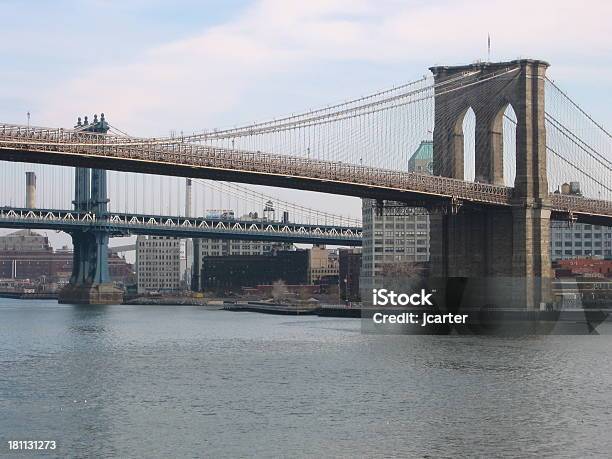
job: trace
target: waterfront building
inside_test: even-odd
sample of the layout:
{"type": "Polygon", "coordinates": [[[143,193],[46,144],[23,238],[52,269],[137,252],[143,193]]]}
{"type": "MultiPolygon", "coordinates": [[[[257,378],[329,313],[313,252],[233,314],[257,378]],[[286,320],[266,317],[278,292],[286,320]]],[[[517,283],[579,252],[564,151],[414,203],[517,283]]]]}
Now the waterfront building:
{"type": "MultiPolygon", "coordinates": [[[[195,291],[202,291],[204,288],[202,281],[204,274],[203,268],[204,258],[209,257],[220,257],[246,255],[261,255],[270,254],[275,251],[284,250],[291,250],[294,246],[289,243],[284,243],[269,241],[256,241],[200,238],[193,240],[193,263],[191,288],[195,291]]],[[[206,218],[217,218],[230,221],[273,221],[274,217],[274,209],[272,204],[269,200],[264,208],[264,217],[260,217],[255,211],[236,219],[233,210],[227,209],[212,209],[205,212],[206,218]]],[[[283,218],[288,218],[285,212],[283,218]]]]}
{"type": "MultiPolygon", "coordinates": [[[[362,216],[363,234],[362,259],[360,286],[364,292],[368,292],[375,287],[375,279],[384,275],[386,266],[392,264],[421,263],[429,261],[430,247],[430,225],[429,216],[425,209],[412,207],[407,208],[401,203],[386,201],[382,205],[387,209],[379,209],[375,200],[369,199],[362,199],[362,216]]],[[[410,158],[408,162],[408,171],[426,174],[431,174],[433,155],[433,141],[423,141],[410,158]]]]}
{"type": "MultiPolygon", "coordinates": [[[[9,279],[29,279],[36,282],[56,283],[62,284],[67,282],[72,272],[73,251],[66,247],[56,250],[51,246],[47,236],[26,229],[14,232],[0,237],[0,278],[9,279]]],[[[108,259],[110,276],[113,281],[126,284],[133,281],[133,266],[123,258],[109,251],[108,259]]]]}
{"type": "Polygon", "coordinates": [[[309,251],[309,269],[308,284],[338,284],[339,268],[338,255],[337,251],[328,249],[324,246],[318,245],[314,245],[309,251]]]}
{"type": "MultiPolygon", "coordinates": [[[[569,222],[551,221],[551,257],[553,261],[587,257],[591,257],[612,259],[612,227],[569,222]]],[[[580,182],[571,182],[569,183],[564,183],[556,193],[575,195],[581,196],[580,182]]]]}
{"type": "Polygon", "coordinates": [[[594,257],[612,259],[612,227],[584,224],[579,223],[573,224],[566,222],[551,222],[551,239],[552,261],[567,259],[589,257],[594,257]]]}
{"type": "Polygon", "coordinates": [[[256,287],[260,285],[271,285],[280,281],[288,285],[299,285],[307,283],[309,271],[309,255],[307,250],[293,250],[289,251],[278,251],[261,255],[241,255],[207,256],[203,258],[201,283],[203,290],[214,291],[218,293],[239,292],[245,287],[256,287]]]}
{"type": "Polygon", "coordinates": [[[0,237],[0,252],[53,252],[53,250],[49,243],[47,236],[36,233],[28,229],[22,229],[0,237]]]}
{"type": "Polygon", "coordinates": [[[361,266],[361,260],[362,256],[361,249],[352,248],[354,249],[341,249],[338,251],[339,269],[339,280],[340,298],[345,301],[360,301],[360,283],[359,285],[361,266]]]}
{"type": "Polygon", "coordinates": [[[136,244],[136,256],[137,290],[139,294],[158,292],[175,292],[182,289],[181,276],[181,240],[176,238],[157,236],[138,236],[136,244]]]}

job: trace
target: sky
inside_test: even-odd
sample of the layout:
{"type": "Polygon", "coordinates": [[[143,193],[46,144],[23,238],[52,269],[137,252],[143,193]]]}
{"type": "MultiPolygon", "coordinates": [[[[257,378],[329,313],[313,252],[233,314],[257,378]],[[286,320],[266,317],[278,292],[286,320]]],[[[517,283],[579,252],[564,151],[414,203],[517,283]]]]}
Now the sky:
{"type": "MultiPolygon", "coordinates": [[[[1,25],[0,121],[24,124],[29,111],[34,125],[71,127],[79,115],[104,112],[113,125],[132,135],[168,135],[170,131],[185,132],[239,125],[337,102],[426,76],[431,65],[468,63],[487,58],[487,34],[491,35],[491,61],[526,57],[543,59],[551,63],[548,75],[605,126],[612,125],[611,97],[612,81],[612,41],[609,34],[612,1],[503,1],[490,0],[452,1],[344,0],[172,1],[150,0],[34,1],[0,0],[1,25]]],[[[284,198],[330,211],[341,208],[353,215],[359,215],[359,199],[283,190],[284,198]]]]}

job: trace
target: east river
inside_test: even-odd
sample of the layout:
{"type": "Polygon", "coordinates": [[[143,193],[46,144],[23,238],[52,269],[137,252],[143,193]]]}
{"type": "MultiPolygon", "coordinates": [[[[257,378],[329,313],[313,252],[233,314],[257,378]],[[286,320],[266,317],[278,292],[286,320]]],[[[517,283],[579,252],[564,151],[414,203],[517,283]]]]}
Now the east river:
{"type": "Polygon", "coordinates": [[[612,449],[612,327],[608,322],[600,327],[605,336],[540,336],[517,338],[458,336],[393,336],[361,334],[360,319],[279,316],[242,312],[212,311],[186,306],[136,306],[76,307],[48,301],[0,300],[0,457],[144,457],[151,458],[192,457],[427,457],[594,457],[608,457],[612,449]],[[9,452],[7,442],[13,440],[56,440],[57,450],[42,452],[9,452]]]}

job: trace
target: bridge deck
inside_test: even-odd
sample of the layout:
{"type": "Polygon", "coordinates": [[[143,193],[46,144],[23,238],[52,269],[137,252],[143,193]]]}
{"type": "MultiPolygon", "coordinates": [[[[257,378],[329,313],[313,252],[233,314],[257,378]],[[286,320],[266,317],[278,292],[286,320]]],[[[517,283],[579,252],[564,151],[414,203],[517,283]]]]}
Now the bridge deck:
{"type": "MultiPolygon", "coordinates": [[[[0,160],[23,161],[90,167],[168,175],[220,179],[365,197],[400,200],[416,197],[432,201],[453,199],[487,205],[508,206],[512,204],[513,188],[482,183],[476,183],[444,177],[375,168],[358,165],[265,153],[236,150],[182,142],[178,140],[134,139],[118,136],[78,132],[73,130],[38,128],[10,125],[0,125],[0,160]]],[[[557,217],[576,216],[597,217],[605,221],[612,220],[612,202],[565,195],[550,194],[552,210],[557,217]]]]}
{"type": "Polygon", "coordinates": [[[64,231],[79,230],[89,227],[103,228],[115,235],[141,234],[160,235],[174,237],[280,241],[287,242],[361,246],[362,228],[328,225],[320,225],[256,220],[252,221],[193,217],[163,216],[117,213],[110,212],[103,219],[92,213],[69,210],[0,207],[0,227],[13,228],[30,228],[60,230],[64,231]]]}

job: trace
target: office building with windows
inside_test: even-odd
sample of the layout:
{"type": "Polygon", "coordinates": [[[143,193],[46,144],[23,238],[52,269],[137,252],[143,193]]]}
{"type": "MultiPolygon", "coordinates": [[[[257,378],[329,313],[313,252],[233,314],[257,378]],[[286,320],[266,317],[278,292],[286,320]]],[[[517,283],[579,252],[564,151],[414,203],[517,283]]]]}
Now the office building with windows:
{"type": "Polygon", "coordinates": [[[553,261],[565,259],[592,257],[612,259],[612,227],[586,224],[554,221],[551,224],[551,253],[553,261]]]}
{"type": "MultiPolygon", "coordinates": [[[[362,199],[362,208],[363,240],[360,285],[363,292],[367,292],[374,288],[375,278],[382,275],[386,265],[429,261],[430,245],[430,225],[429,216],[425,209],[419,208],[405,208],[401,203],[385,202],[383,212],[379,212],[375,201],[370,199],[362,199]],[[396,212],[392,209],[397,205],[396,212]]],[[[410,172],[430,174],[433,157],[433,141],[423,141],[408,161],[408,168],[410,172]]]]}
{"type": "MultiPolygon", "coordinates": [[[[587,258],[591,257],[612,259],[612,227],[578,223],[555,221],[551,221],[551,259],[554,261],[566,259],[583,258],[587,258]]],[[[581,189],[579,182],[563,183],[555,193],[582,196],[581,189]]]]}
{"type": "Polygon", "coordinates": [[[158,236],[137,236],[136,248],[137,290],[139,294],[152,293],[175,292],[182,289],[181,278],[181,240],[177,238],[164,237],[158,236]]]}

